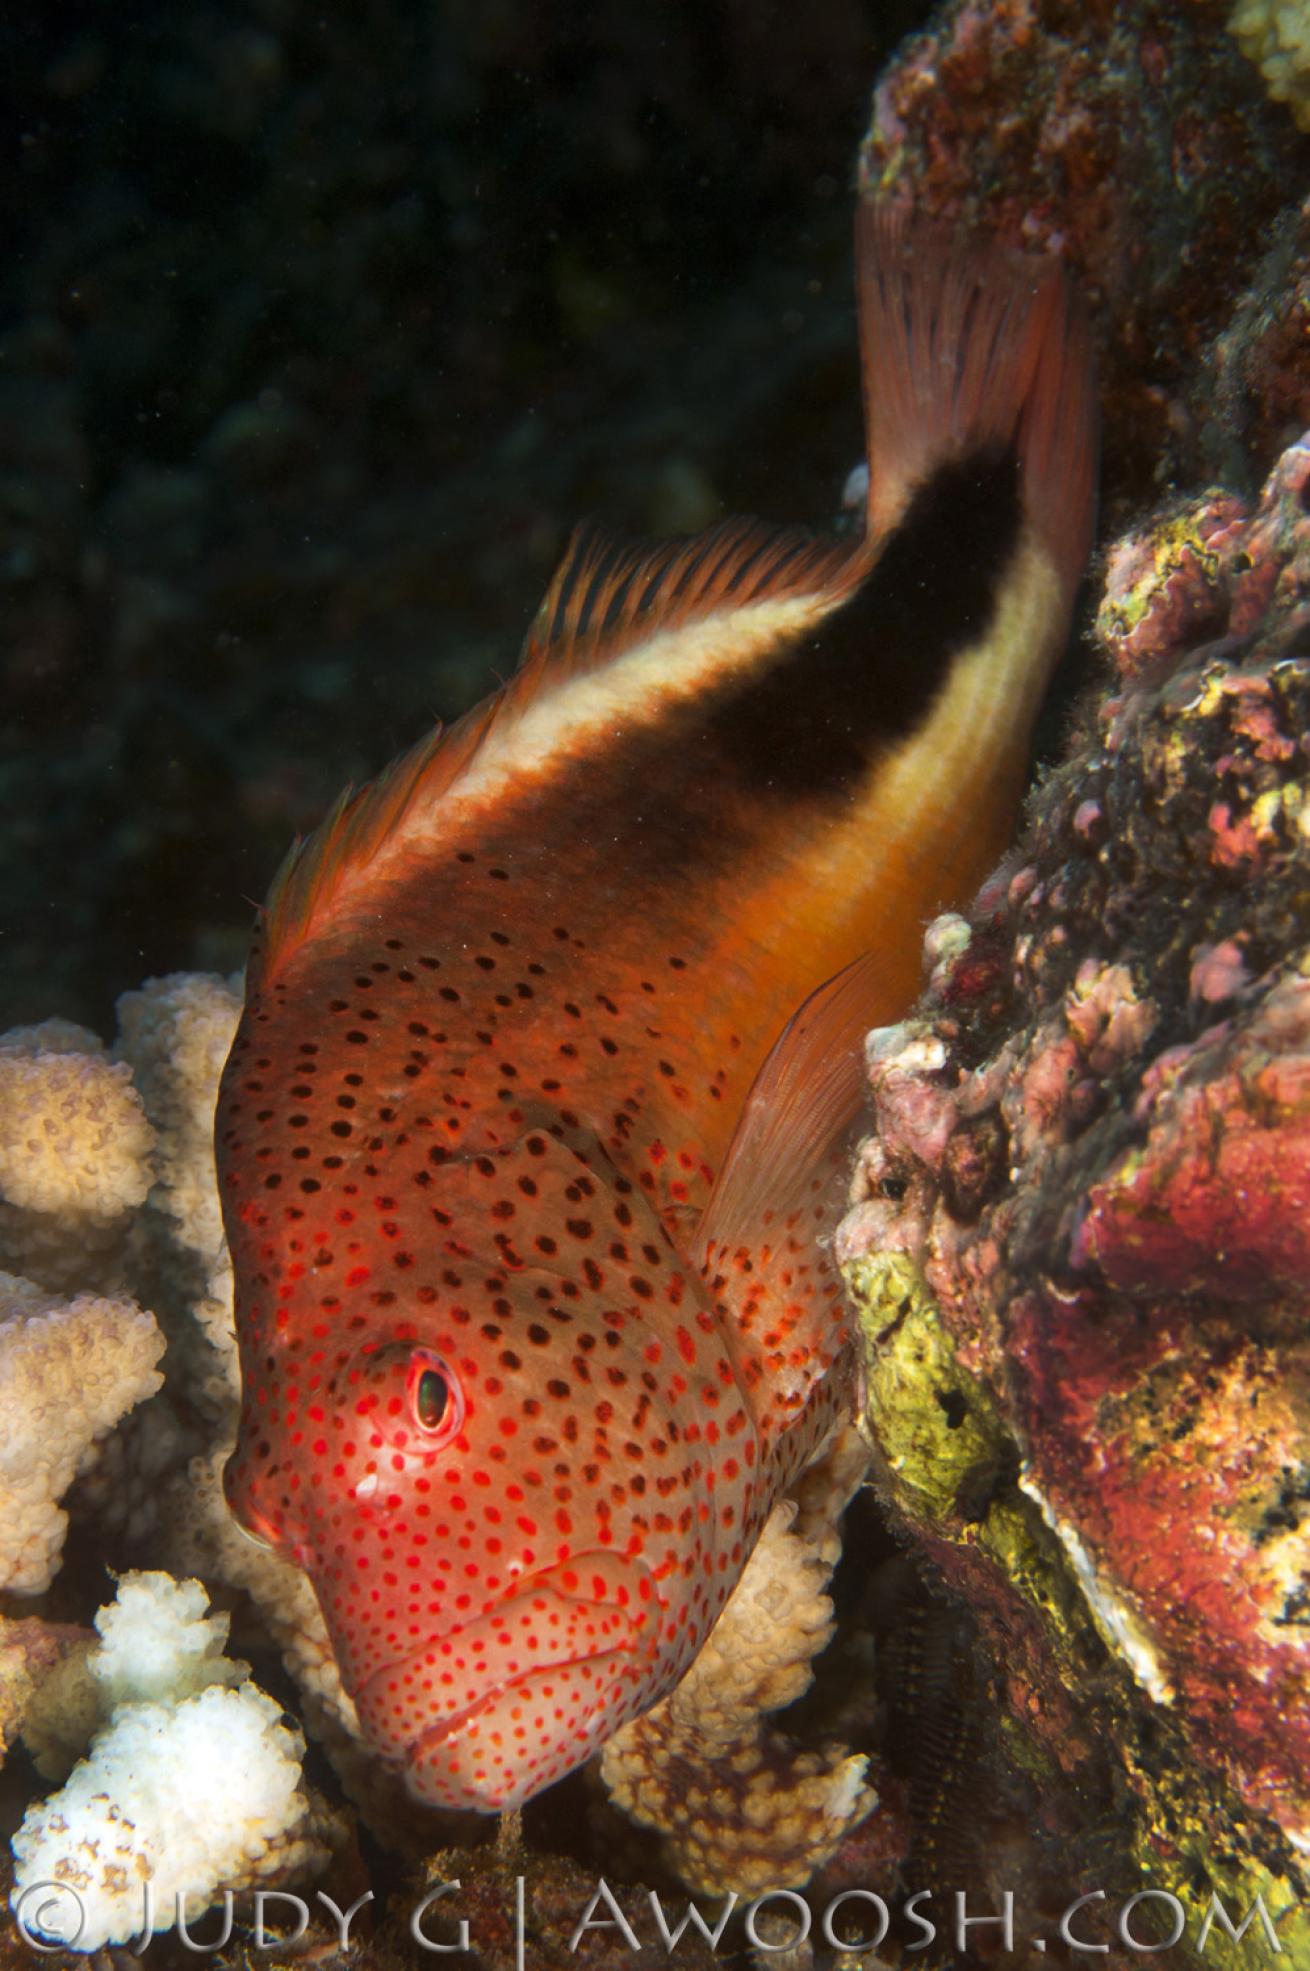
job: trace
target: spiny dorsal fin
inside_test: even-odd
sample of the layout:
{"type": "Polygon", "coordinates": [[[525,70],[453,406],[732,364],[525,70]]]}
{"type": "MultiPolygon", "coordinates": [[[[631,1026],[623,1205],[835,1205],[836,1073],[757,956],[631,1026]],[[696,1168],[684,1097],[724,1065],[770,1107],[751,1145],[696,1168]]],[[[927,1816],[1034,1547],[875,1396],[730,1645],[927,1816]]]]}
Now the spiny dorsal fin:
{"type": "Polygon", "coordinates": [[[759,602],[819,593],[836,596],[862,573],[860,551],[854,544],[735,516],[698,535],[661,541],[615,542],[586,522],[574,534],[526,639],[519,679],[535,690],[612,661],[636,641],[759,602]]]}
{"type": "Polygon", "coordinates": [[[942,229],[866,205],[857,213],[856,251],[870,485],[864,538],[845,543],[743,519],[728,519],[695,538],[622,546],[585,527],[576,533],[526,639],[520,668],[506,686],[445,733],[429,736],[371,785],[343,797],[310,841],[294,849],[275,882],[262,922],[264,964],[277,961],[310,937],[350,877],[362,871],[413,808],[437,802],[485,745],[499,743],[530,706],[574,678],[602,668],[648,638],[768,602],[813,595],[832,607],[860,585],[916,490],[942,464],[994,444],[1016,442],[1023,460],[1025,510],[1047,545],[1069,593],[1081,570],[1091,523],[1095,412],[1086,326],[1060,271],[989,246],[962,250],[942,229]]]}
{"type": "Polygon", "coordinates": [[[262,917],[261,963],[268,966],[308,939],[348,873],[364,867],[417,803],[430,805],[448,790],[482,747],[501,736],[536,700],[583,674],[616,661],[640,641],[763,602],[825,592],[834,602],[861,578],[863,543],[834,540],[745,518],[734,517],[699,535],[660,542],[616,543],[586,524],[577,529],[525,641],[519,670],[499,691],[447,729],[429,734],[374,781],[344,792],[313,836],[294,845],[274,880],[262,917]]]}
{"type": "Polygon", "coordinates": [[[274,878],[258,924],[258,963],[265,967],[309,938],[319,917],[329,909],[345,876],[367,865],[415,806],[436,799],[452,782],[483,743],[509,689],[508,685],[445,729],[440,723],[378,776],[358,789],[348,786],[312,835],[294,843],[274,878]]]}

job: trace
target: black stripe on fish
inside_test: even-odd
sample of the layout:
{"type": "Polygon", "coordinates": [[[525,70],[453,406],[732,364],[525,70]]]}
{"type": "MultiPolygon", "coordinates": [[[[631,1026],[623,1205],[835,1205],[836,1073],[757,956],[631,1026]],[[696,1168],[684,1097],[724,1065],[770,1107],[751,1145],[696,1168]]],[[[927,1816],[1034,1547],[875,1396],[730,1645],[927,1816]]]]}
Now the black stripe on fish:
{"type": "Polygon", "coordinates": [[[768,668],[734,678],[671,715],[650,737],[661,746],[704,748],[751,791],[801,799],[849,796],[862,781],[879,752],[923,723],[959,652],[985,637],[1013,565],[1022,526],[1020,467],[1016,450],[1006,447],[944,466],[920,489],[865,583],[813,631],[786,646],[768,668]]]}
{"type": "Polygon", "coordinates": [[[739,826],[751,829],[750,810],[759,801],[843,807],[856,797],[882,752],[924,722],[960,651],[986,638],[1012,570],[1023,526],[1020,464],[1013,447],[980,452],[941,469],[921,488],[862,586],[809,632],[783,641],[774,656],[746,674],[727,675],[692,698],[672,700],[649,724],[634,721],[612,748],[580,755],[573,772],[524,790],[507,842],[492,837],[496,856],[504,862],[521,836],[544,843],[576,829],[610,844],[628,885],[649,877],[665,883],[670,868],[730,862],[740,851],[739,826]],[[568,811],[568,822],[552,817],[557,803],[568,811]]]}

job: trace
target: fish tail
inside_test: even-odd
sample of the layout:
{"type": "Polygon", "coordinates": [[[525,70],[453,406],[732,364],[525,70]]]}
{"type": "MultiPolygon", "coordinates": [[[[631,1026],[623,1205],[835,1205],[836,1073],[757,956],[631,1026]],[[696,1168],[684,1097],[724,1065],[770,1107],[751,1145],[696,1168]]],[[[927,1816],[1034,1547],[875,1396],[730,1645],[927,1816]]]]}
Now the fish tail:
{"type": "Polygon", "coordinates": [[[866,533],[872,557],[904,517],[917,491],[944,465],[1012,447],[1019,453],[1023,512],[1069,594],[1074,590],[1091,547],[1097,462],[1097,403],[1089,326],[1078,296],[1061,268],[988,242],[963,248],[948,228],[887,206],[865,203],[856,216],[856,254],[861,355],[869,468],[866,533]]]}

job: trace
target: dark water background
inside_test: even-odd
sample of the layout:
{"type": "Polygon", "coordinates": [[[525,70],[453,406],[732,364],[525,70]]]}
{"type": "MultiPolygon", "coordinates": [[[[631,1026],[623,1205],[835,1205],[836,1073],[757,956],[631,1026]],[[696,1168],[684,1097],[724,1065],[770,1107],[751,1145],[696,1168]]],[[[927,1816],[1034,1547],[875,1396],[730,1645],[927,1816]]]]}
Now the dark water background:
{"type": "Polygon", "coordinates": [[[0,26],[0,89],[7,159],[0,202],[0,1027],[61,1013],[107,1029],[116,993],[159,971],[240,965],[250,913],[294,832],[311,825],[345,780],[369,775],[438,716],[454,716],[507,670],[574,520],[593,513],[623,532],[693,530],[731,509],[823,524],[861,450],[850,277],[850,178],[873,79],[900,37],[928,15],[922,0],[680,0],[660,6],[529,0],[312,7],[290,0],[220,5],[9,9],[0,26]]]}

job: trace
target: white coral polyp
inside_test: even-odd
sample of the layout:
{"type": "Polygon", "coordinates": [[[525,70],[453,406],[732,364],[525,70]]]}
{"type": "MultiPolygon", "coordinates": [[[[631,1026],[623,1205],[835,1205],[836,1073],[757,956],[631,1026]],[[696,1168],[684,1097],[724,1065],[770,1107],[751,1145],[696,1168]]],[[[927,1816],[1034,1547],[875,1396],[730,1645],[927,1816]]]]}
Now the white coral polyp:
{"type": "MultiPolygon", "coordinates": [[[[138,1208],[154,1180],[150,1161],[155,1138],[128,1067],[97,1053],[41,1049],[30,1053],[12,1045],[0,1050],[0,1194],[12,1208],[52,1218],[112,1221],[138,1208]]],[[[40,1040],[42,1029],[36,1028],[30,1038],[40,1040]]]]}
{"type": "Polygon", "coordinates": [[[105,1298],[85,1293],[67,1301],[30,1282],[0,1272],[0,1587],[19,1594],[37,1594],[49,1587],[59,1564],[67,1518],[58,1505],[91,1446],[135,1404],[159,1389],[162,1379],[155,1367],[165,1345],[154,1319],[126,1297],[105,1298]]]}
{"type": "Polygon", "coordinates": [[[170,1929],[182,1894],[186,1915],[196,1915],[225,1887],[245,1888],[292,1870],[316,1851],[298,1832],[309,1810],[300,1786],[302,1742],[281,1724],[278,1704],[251,1684],[236,1690],[211,1687],[175,1706],[162,1703],[125,1704],[59,1793],[29,1811],[13,1841],[16,1868],[13,1907],[30,1922],[34,1885],[63,1884],[65,1895],[56,1899],[60,1939],[84,1951],[128,1940],[145,1928],[170,1929]]]}
{"type": "Polygon", "coordinates": [[[227,1614],[209,1615],[207,1592],[198,1580],[178,1581],[162,1571],[126,1573],[120,1580],[115,1601],[98,1611],[94,1623],[102,1639],[88,1662],[108,1711],[120,1704],[187,1697],[215,1684],[236,1685],[248,1672],[248,1666],[223,1656],[230,1624],[227,1614]]]}

